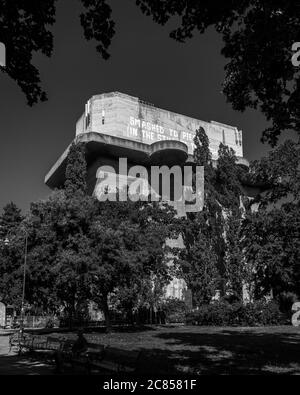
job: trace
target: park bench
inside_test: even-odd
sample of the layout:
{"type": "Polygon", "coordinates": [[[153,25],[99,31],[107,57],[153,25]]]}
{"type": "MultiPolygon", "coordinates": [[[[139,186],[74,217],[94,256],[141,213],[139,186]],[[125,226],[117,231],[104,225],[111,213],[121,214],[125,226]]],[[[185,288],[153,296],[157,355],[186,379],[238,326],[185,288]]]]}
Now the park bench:
{"type": "Polygon", "coordinates": [[[36,336],[28,334],[24,334],[22,338],[18,342],[19,351],[20,355],[24,350],[32,356],[37,356],[47,358],[54,359],[57,352],[63,349],[63,347],[67,347],[70,341],[54,337],[48,337],[37,335],[36,336]]]}
{"type": "Polygon", "coordinates": [[[53,337],[46,337],[48,338],[43,341],[33,341],[31,349],[29,349],[32,355],[42,357],[40,358],[53,360],[55,357],[56,353],[60,351],[61,350],[63,346],[64,340],[59,338],[53,337]]]}
{"type": "Polygon", "coordinates": [[[131,373],[136,370],[138,361],[140,355],[140,351],[132,351],[120,349],[95,343],[88,343],[84,352],[78,354],[73,352],[74,340],[69,340],[52,337],[35,336],[26,334],[21,338],[19,333],[15,333],[10,338],[10,347],[18,346],[20,354],[24,349],[31,354],[40,358],[44,358],[58,361],[57,357],[59,354],[62,365],[71,365],[72,370],[77,366],[83,367],[89,375],[94,371],[106,371],[122,373],[131,373]]]}
{"type": "Polygon", "coordinates": [[[20,340],[19,347],[19,352],[20,354],[25,350],[30,353],[31,353],[37,350],[44,349],[45,349],[47,344],[47,340],[46,338],[41,336],[26,335],[20,340]]]}
{"type": "Polygon", "coordinates": [[[19,352],[19,348],[21,339],[21,333],[19,331],[12,333],[9,337],[9,352],[11,352],[14,347],[17,347],[19,352]]]}
{"type": "Polygon", "coordinates": [[[53,351],[57,351],[61,349],[62,345],[63,339],[55,337],[53,337],[49,336],[48,338],[47,336],[47,349],[53,351]]]}
{"type": "Polygon", "coordinates": [[[16,346],[20,355],[23,350],[24,349],[28,349],[32,348],[33,341],[34,339],[31,335],[23,333],[22,335],[19,331],[10,335],[9,342],[9,353],[16,346]]]}
{"type": "Polygon", "coordinates": [[[74,370],[77,367],[82,367],[89,375],[94,371],[115,372],[120,373],[131,373],[136,370],[138,361],[140,355],[140,351],[134,351],[124,350],[112,347],[94,343],[88,343],[85,351],[76,355],[70,350],[66,350],[65,346],[61,351],[61,365],[58,370],[64,369],[64,367],[69,366],[74,370]]]}
{"type": "Polygon", "coordinates": [[[82,367],[88,372],[86,373],[90,373],[91,368],[92,364],[96,361],[101,361],[104,355],[105,346],[100,344],[94,343],[88,343],[85,351],[81,353],[77,354],[73,353],[69,361],[71,364],[73,370],[74,370],[76,366],[82,367]]]}
{"type": "Polygon", "coordinates": [[[42,359],[48,362],[53,362],[53,360],[58,368],[58,360],[61,364],[72,360],[72,349],[74,344],[74,340],[67,340],[63,338],[58,338],[50,336],[46,338],[42,336],[30,336],[20,343],[20,347],[21,351],[25,349],[31,357],[35,358],[42,359]]]}

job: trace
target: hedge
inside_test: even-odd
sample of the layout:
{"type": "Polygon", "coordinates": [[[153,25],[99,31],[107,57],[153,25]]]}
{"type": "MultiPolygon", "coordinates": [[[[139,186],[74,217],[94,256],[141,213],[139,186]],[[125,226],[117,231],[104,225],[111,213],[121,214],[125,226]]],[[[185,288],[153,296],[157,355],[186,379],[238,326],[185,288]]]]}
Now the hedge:
{"type": "Polygon", "coordinates": [[[273,301],[270,302],[260,301],[251,303],[243,304],[239,302],[231,304],[224,302],[215,302],[208,305],[204,305],[198,308],[198,309],[186,314],[186,323],[190,325],[215,326],[253,326],[276,325],[286,324],[286,317],[280,312],[278,304],[273,301]]]}

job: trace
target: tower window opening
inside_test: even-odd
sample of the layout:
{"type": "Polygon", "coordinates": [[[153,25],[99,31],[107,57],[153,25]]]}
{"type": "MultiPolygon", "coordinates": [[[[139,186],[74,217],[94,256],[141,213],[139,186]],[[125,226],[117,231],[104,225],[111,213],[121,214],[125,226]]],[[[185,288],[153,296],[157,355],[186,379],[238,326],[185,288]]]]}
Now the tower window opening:
{"type": "Polygon", "coordinates": [[[235,144],[238,145],[239,145],[239,135],[238,131],[235,131],[235,144]]]}
{"type": "Polygon", "coordinates": [[[85,106],[85,128],[87,129],[90,124],[90,102],[89,100],[85,106]]]}
{"type": "Polygon", "coordinates": [[[90,124],[90,114],[89,113],[87,114],[85,119],[86,123],[85,127],[86,127],[87,129],[90,124]]]}
{"type": "Polygon", "coordinates": [[[222,132],[222,141],[223,145],[226,145],[225,137],[225,133],[223,129],[222,132]]]}
{"type": "Polygon", "coordinates": [[[239,133],[239,145],[242,146],[242,134],[240,130],[239,133]]]}

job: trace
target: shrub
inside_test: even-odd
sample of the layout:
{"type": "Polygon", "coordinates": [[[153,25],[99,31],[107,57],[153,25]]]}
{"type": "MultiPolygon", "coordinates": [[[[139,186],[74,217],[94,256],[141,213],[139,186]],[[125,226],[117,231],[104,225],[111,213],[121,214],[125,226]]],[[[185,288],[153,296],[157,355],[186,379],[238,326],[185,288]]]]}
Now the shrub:
{"type": "Polygon", "coordinates": [[[299,296],[296,294],[292,292],[283,292],[279,294],[278,301],[279,299],[280,310],[290,317],[291,314],[291,309],[293,304],[299,300],[299,296]]]}
{"type": "Polygon", "coordinates": [[[270,302],[261,301],[245,304],[238,302],[231,304],[227,302],[221,301],[219,302],[215,302],[208,305],[204,305],[197,309],[186,315],[186,323],[191,325],[220,326],[252,326],[279,325],[285,323],[285,316],[280,312],[278,304],[274,301],[270,302]]]}
{"type": "Polygon", "coordinates": [[[186,307],[185,302],[178,299],[172,298],[170,298],[165,301],[161,307],[162,311],[164,312],[166,319],[167,323],[184,323],[186,320],[186,307]]]}

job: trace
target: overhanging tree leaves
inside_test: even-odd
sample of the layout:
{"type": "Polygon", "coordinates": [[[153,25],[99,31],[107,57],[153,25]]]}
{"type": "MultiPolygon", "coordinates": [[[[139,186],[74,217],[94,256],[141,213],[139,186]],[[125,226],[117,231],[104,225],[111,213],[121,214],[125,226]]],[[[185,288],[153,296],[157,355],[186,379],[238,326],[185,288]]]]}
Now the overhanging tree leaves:
{"type": "Polygon", "coordinates": [[[115,24],[111,18],[111,7],[107,4],[106,0],[81,0],[82,4],[86,9],[86,11],[80,15],[81,25],[83,26],[85,38],[88,40],[95,39],[98,43],[96,49],[101,55],[104,59],[108,59],[110,56],[108,50],[111,43],[111,40],[115,33],[114,28],[115,24]]]}
{"type": "Polygon", "coordinates": [[[214,0],[156,0],[136,0],[137,4],[146,15],[152,16],[154,21],[164,25],[173,17],[181,18],[180,26],[169,34],[173,39],[184,42],[198,32],[203,33],[210,27],[214,27],[222,36],[225,44],[221,52],[229,61],[225,68],[223,91],[227,99],[237,111],[243,111],[248,108],[259,108],[271,124],[263,133],[262,140],[275,145],[281,133],[290,129],[300,132],[300,70],[292,65],[292,44],[300,41],[300,5],[298,0],[269,0],[265,1],[247,0],[218,1],[214,0]]]}
{"type": "Polygon", "coordinates": [[[18,0],[14,1],[6,0],[0,0],[0,41],[5,44],[7,51],[7,63],[6,67],[0,67],[3,72],[8,74],[12,79],[16,81],[26,96],[28,104],[31,106],[39,101],[46,101],[47,95],[40,85],[40,77],[38,69],[32,63],[32,57],[35,52],[40,52],[47,56],[51,55],[53,48],[53,38],[52,34],[48,29],[55,21],[55,0],[50,0],[40,1],[36,0],[30,1],[18,0]]]}
{"type": "Polygon", "coordinates": [[[263,193],[258,194],[255,199],[255,203],[259,203],[264,208],[268,205],[273,205],[281,201],[284,202],[285,199],[295,202],[299,201],[300,195],[300,173],[299,169],[300,159],[300,139],[298,142],[287,140],[275,149],[269,152],[268,156],[252,162],[250,168],[250,176],[251,182],[260,186],[263,191],[263,193]]]}
{"type": "MultiPolygon", "coordinates": [[[[22,0],[0,0],[0,42],[5,44],[7,51],[7,63],[6,67],[0,67],[1,71],[8,74],[18,84],[25,95],[28,103],[31,106],[38,102],[47,100],[47,95],[41,86],[40,74],[38,70],[32,63],[32,59],[34,54],[39,52],[49,57],[52,53],[53,49],[53,34],[49,29],[55,22],[56,4],[57,0],[45,0],[41,1],[37,0],[26,1],[22,0]]],[[[97,49],[105,60],[110,56],[107,51],[114,33],[114,23],[111,19],[111,9],[105,0],[81,0],[84,10],[80,16],[80,20],[84,31],[85,38],[89,40],[95,38],[98,42],[97,49]]]]}
{"type": "MultiPolygon", "coordinates": [[[[204,33],[209,27],[213,27],[221,34],[225,44],[222,53],[229,61],[225,68],[223,91],[227,99],[237,111],[243,111],[249,108],[258,108],[270,122],[270,126],[263,133],[262,140],[275,145],[281,133],[290,129],[300,132],[300,69],[292,65],[292,44],[300,41],[300,8],[298,0],[268,0],[264,1],[250,0],[233,0],[224,2],[207,0],[136,0],[136,4],[147,15],[152,16],[155,22],[164,24],[174,17],[181,18],[181,25],[171,33],[171,37],[183,43],[197,32],[204,33]]],[[[40,51],[48,56],[52,53],[53,36],[47,27],[55,22],[55,0],[25,2],[21,0],[12,1],[1,0],[0,5],[0,40],[6,44],[8,51],[9,65],[3,71],[16,81],[24,92],[30,105],[47,98],[40,85],[39,72],[31,63],[33,53],[40,51]]],[[[115,29],[111,14],[111,9],[106,0],[81,0],[84,10],[80,17],[86,39],[98,42],[96,48],[105,60],[109,57],[108,49],[115,33],[115,29]]]]}

